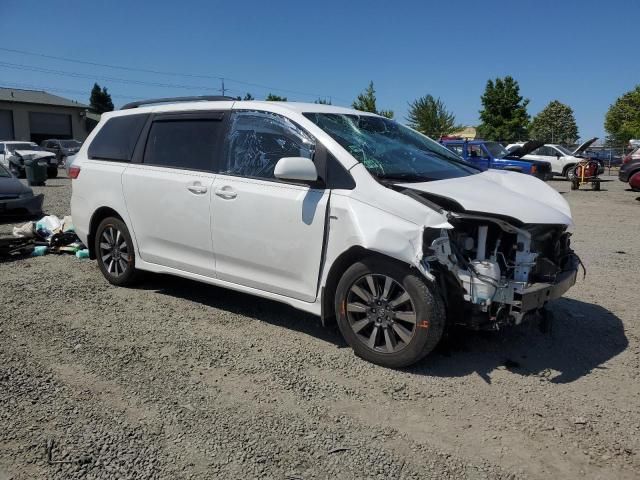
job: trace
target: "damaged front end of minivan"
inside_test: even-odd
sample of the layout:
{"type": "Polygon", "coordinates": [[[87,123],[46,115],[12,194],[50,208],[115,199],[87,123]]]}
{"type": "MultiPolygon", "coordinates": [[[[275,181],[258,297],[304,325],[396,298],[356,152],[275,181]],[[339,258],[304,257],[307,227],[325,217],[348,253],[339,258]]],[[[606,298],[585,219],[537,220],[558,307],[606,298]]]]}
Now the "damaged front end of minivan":
{"type": "Polygon", "coordinates": [[[570,245],[570,233],[566,224],[530,224],[498,215],[467,211],[454,201],[442,198],[438,205],[430,198],[409,190],[401,191],[444,214],[452,228],[425,228],[423,234],[422,259],[418,268],[440,288],[448,306],[449,322],[475,329],[494,330],[508,325],[521,324],[527,317],[543,315],[548,302],[561,296],[576,283],[578,271],[582,263],[570,245]]]}

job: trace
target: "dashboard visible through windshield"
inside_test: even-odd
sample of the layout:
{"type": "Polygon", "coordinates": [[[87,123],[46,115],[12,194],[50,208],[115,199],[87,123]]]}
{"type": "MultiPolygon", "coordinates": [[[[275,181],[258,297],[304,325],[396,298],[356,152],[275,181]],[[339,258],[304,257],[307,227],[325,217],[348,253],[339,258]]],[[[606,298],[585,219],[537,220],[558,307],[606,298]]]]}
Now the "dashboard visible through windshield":
{"type": "Polygon", "coordinates": [[[441,145],[425,136],[396,122],[378,116],[329,113],[304,113],[305,117],[312,121],[341,145],[373,175],[378,178],[411,182],[421,182],[461,177],[481,173],[478,169],[468,164],[441,145]]]}

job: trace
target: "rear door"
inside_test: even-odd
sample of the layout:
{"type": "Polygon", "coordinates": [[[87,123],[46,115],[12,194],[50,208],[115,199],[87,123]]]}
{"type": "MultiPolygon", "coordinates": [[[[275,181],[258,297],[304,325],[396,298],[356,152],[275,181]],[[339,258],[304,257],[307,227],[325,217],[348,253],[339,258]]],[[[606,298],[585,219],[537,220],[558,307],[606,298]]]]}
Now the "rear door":
{"type": "Polygon", "coordinates": [[[236,111],[232,115],[219,174],[215,178],[213,188],[213,223],[212,227],[217,277],[222,280],[310,302],[315,301],[319,274],[329,190],[317,185],[276,180],[273,173],[275,165],[280,158],[305,156],[313,159],[316,146],[313,137],[284,117],[266,112],[236,111]]]}
{"type": "Polygon", "coordinates": [[[210,277],[215,277],[215,263],[213,254],[211,232],[211,190],[215,178],[214,167],[223,132],[223,112],[199,112],[155,115],[151,120],[143,152],[139,152],[138,162],[129,165],[123,175],[123,189],[126,203],[137,242],[140,257],[148,262],[210,277]]]}

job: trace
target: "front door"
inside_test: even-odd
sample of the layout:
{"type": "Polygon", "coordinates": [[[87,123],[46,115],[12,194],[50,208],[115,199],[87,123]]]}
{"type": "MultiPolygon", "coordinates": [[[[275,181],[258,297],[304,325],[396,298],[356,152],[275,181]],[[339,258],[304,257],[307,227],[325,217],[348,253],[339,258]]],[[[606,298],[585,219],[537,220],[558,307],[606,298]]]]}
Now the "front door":
{"type": "Polygon", "coordinates": [[[522,157],[526,160],[532,160],[550,162],[553,172],[557,174],[563,174],[563,169],[564,163],[562,159],[562,156],[559,151],[550,146],[545,145],[538,148],[531,153],[522,157]]]}
{"type": "Polygon", "coordinates": [[[299,183],[279,181],[273,174],[275,165],[280,158],[305,156],[313,159],[316,141],[307,133],[285,118],[271,113],[238,111],[232,115],[220,173],[216,176],[213,186],[213,246],[216,259],[217,277],[222,280],[310,302],[316,298],[329,190],[299,183]]]}
{"type": "Polygon", "coordinates": [[[215,270],[211,233],[211,223],[212,209],[211,192],[215,177],[214,171],[215,157],[222,128],[221,117],[208,117],[204,114],[182,116],[174,114],[155,118],[150,127],[142,162],[130,164],[124,172],[122,181],[125,200],[137,243],[139,255],[144,261],[214,278],[215,270]]]}
{"type": "Polygon", "coordinates": [[[475,165],[479,167],[483,170],[487,170],[491,167],[489,154],[486,151],[481,144],[467,144],[467,160],[471,162],[475,165]]]}

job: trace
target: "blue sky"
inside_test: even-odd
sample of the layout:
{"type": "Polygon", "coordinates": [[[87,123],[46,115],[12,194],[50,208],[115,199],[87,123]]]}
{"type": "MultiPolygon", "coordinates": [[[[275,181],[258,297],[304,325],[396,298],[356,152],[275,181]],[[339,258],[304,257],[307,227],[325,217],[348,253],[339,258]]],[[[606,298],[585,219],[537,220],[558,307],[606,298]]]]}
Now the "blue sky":
{"type": "Polygon", "coordinates": [[[397,119],[404,121],[408,101],[429,93],[442,99],[462,124],[477,124],[480,96],[488,79],[509,74],[519,81],[522,95],[530,99],[529,113],[533,115],[555,98],[573,107],[582,137],[603,136],[603,118],[611,102],[640,82],[640,4],[637,0],[465,1],[454,2],[349,0],[313,2],[293,1],[198,1],[194,0],[116,1],[0,0],[0,85],[44,87],[54,93],[86,102],[94,80],[107,86],[117,106],[133,98],[215,93],[221,82],[214,77],[223,76],[230,94],[241,95],[248,91],[260,99],[270,91],[287,96],[291,100],[313,101],[317,96],[331,97],[334,104],[348,105],[373,79],[377,91],[379,108],[395,110],[397,119]],[[2,50],[2,48],[135,68],[207,77],[164,75],[86,65],[2,50]],[[133,82],[149,82],[173,87],[142,85],[133,82]],[[249,86],[236,80],[268,87],[249,86]]]}

